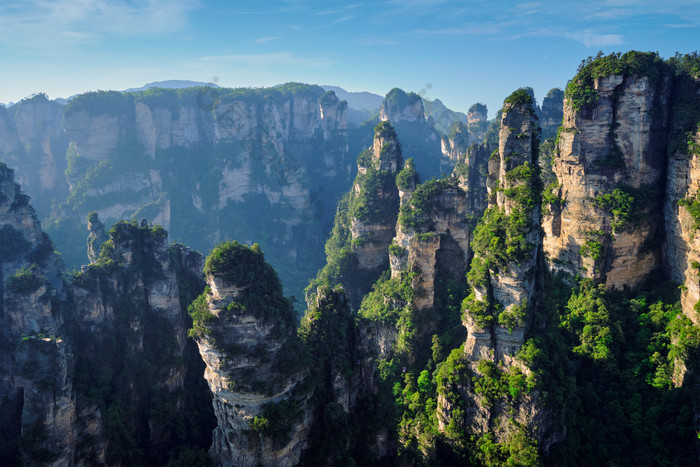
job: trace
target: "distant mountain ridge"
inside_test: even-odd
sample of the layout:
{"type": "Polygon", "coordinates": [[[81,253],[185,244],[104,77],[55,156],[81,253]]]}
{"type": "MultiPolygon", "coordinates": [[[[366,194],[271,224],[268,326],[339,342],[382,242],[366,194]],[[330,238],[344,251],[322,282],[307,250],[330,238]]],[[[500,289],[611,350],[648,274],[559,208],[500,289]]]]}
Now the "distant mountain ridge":
{"type": "Polygon", "coordinates": [[[138,92],[154,88],[179,89],[191,87],[219,87],[218,85],[212,82],[204,82],[185,80],[166,80],[164,81],[159,81],[148,83],[141,87],[125,89],[123,92],[138,92]]]}

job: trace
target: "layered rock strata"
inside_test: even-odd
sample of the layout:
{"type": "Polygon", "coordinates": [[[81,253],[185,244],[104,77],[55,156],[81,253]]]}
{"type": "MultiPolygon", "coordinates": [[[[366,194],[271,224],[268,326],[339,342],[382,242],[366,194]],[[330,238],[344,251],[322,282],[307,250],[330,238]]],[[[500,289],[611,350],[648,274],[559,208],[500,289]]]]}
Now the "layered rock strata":
{"type": "Polygon", "coordinates": [[[670,81],[666,79],[652,81],[650,77],[641,75],[633,76],[612,75],[595,79],[594,88],[598,96],[594,107],[578,110],[570,98],[565,101],[563,124],[559,134],[558,153],[553,168],[559,184],[555,190],[562,201],[561,208],[542,218],[545,235],[543,246],[552,268],[604,282],[609,288],[638,287],[661,265],[658,238],[662,218],[648,215],[660,207],[658,194],[663,192],[670,81]]]}

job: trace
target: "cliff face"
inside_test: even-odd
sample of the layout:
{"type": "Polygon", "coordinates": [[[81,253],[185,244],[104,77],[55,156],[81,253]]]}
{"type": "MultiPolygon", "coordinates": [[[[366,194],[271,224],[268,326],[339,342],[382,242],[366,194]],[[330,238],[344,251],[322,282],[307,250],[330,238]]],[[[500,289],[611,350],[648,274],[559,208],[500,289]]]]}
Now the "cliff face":
{"type": "Polygon", "coordinates": [[[261,241],[271,254],[287,285],[298,295],[323,260],[318,248],[327,234],[337,200],[350,184],[354,168],[349,154],[346,116],[347,104],[316,86],[290,84],[272,89],[248,90],[193,88],[179,90],[153,89],[136,93],[99,92],[79,95],[64,106],[38,95],[0,112],[0,156],[17,170],[17,176],[34,201],[41,219],[69,265],[76,267],[85,261],[83,229],[88,212],[96,211],[107,224],[130,218],[162,225],[176,238],[204,252],[226,237],[252,242],[261,241]],[[247,215],[265,210],[269,216],[247,215]],[[302,264],[296,260],[298,256],[310,260],[302,264]],[[260,232],[267,232],[267,238],[260,238],[260,232]]]}
{"type": "Polygon", "coordinates": [[[391,273],[393,279],[413,270],[420,272],[413,278],[412,287],[416,293],[412,304],[419,311],[434,307],[434,297],[436,276],[440,267],[445,276],[455,281],[460,281],[464,274],[466,261],[468,257],[471,232],[467,217],[474,214],[469,210],[466,193],[459,187],[455,178],[440,182],[430,181],[411,191],[403,191],[401,213],[390,253],[391,273]]]}
{"type": "MultiPolygon", "coordinates": [[[[110,464],[148,462],[155,463],[188,450],[187,444],[173,450],[187,435],[190,448],[202,444],[213,424],[206,410],[202,412],[201,426],[193,425],[193,420],[183,417],[194,403],[208,402],[191,378],[202,371],[201,361],[197,361],[196,349],[186,340],[186,306],[193,297],[191,288],[201,288],[202,256],[182,246],[168,246],[166,232],[161,228],[133,222],[116,224],[100,255],[91,265],[83,267],[73,280],[73,331],[76,360],[74,377],[79,409],[84,412],[97,412],[96,421],[102,425],[93,442],[84,445],[76,457],[87,462],[91,459],[110,464]],[[178,431],[178,426],[193,430],[188,434],[178,431]]],[[[101,224],[96,215],[91,217],[92,227],[101,224]]]]}
{"type": "Polygon", "coordinates": [[[73,436],[76,419],[75,401],[72,392],[72,347],[66,339],[65,312],[61,302],[66,291],[58,269],[51,242],[43,232],[28,198],[14,182],[12,171],[2,164],[0,168],[0,218],[2,236],[0,256],[1,265],[2,297],[0,304],[0,345],[3,349],[0,361],[0,399],[2,403],[0,426],[1,437],[0,461],[4,464],[25,463],[29,465],[69,465],[77,438],[73,436]]]}
{"type": "Polygon", "coordinates": [[[670,128],[668,158],[668,166],[666,170],[666,188],[663,208],[665,229],[665,240],[662,253],[666,271],[673,280],[685,285],[681,297],[682,311],[696,326],[700,324],[700,317],[695,307],[700,300],[699,272],[695,265],[700,263],[700,240],[697,233],[698,225],[698,200],[700,173],[700,130],[697,126],[700,116],[697,112],[687,112],[687,108],[697,108],[700,103],[700,85],[696,79],[687,79],[677,83],[670,128]]]}
{"type": "Polygon", "coordinates": [[[61,124],[64,106],[54,101],[49,101],[45,95],[38,94],[11,107],[0,114],[0,136],[3,141],[0,145],[0,155],[16,172],[16,180],[31,197],[35,200],[34,204],[40,217],[44,218],[50,214],[50,200],[64,198],[68,191],[64,175],[66,167],[65,153],[68,141],[61,124]]]}
{"type": "Polygon", "coordinates": [[[206,367],[205,376],[213,395],[213,404],[218,423],[214,432],[210,454],[219,465],[244,466],[266,465],[273,466],[292,466],[297,464],[306,442],[310,414],[304,410],[307,394],[297,388],[307,372],[295,360],[294,312],[289,301],[282,296],[281,286],[274,271],[264,260],[257,246],[250,248],[234,242],[220,244],[213,252],[206,263],[208,289],[193,303],[194,334],[206,367]]]}
{"type": "Polygon", "coordinates": [[[417,170],[425,180],[438,176],[443,172],[450,172],[454,166],[454,162],[442,155],[440,134],[436,129],[435,122],[432,117],[426,117],[423,101],[419,95],[411,92],[407,93],[395,87],[386,96],[380,108],[379,118],[380,122],[389,122],[394,128],[401,142],[403,153],[406,158],[414,158],[417,170]]]}
{"type": "Polygon", "coordinates": [[[528,310],[532,303],[539,236],[539,206],[537,162],[537,149],[538,133],[531,99],[522,91],[517,91],[507,100],[502,114],[499,149],[489,164],[489,176],[496,179],[498,188],[492,192],[490,205],[476,233],[475,257],[472,263],[470,277],[473,293],[466,310],[465,325],[470,333],[464,350],[469,360],[475,362],[484,358],[509,365],[513,363],[510,356],[516,353],[524,341],[524,335],[530,320],[528,310]],[[491,241],[495,235],[499,243],[491,241]]]}
{"type": "Polygon", "coordinates": [[[333,286],[341,283],[353,307],[357,309],[363,297],[370,289],[372,284],[388,264],[388,248],[394,236],[400,200],[395,178],[403,163],[402,150],[393,127],[389,122],[382,122],[375,128],[373,146],[361,153],[358,158],[358,172],[351,191],[344,196],[339,205],[331,237],[326,244],[326,254],[329,262],[319,273],[317,277],[307,289],[308,302],[319,284],[327,283],[333,286]]]}
{"type": "Polygon", "coordinates": [[[552,188],[564,202],[562,207],[543,219],[545,232],[544,251],[549,256],[553,268],[602,281],[610,288],[637,287],[660,265],[659,242],[655,240],[660,233],[661,219],[648,214],[659,209],[659,193],[663,192],[668,109],[669,79],[653,80],[646,76],[627,76],[613,75],[595,79],[594,88],[599,98],[593,107],[578,112],[572,99],[565,101],[564,120],[558,142],[559,155],[553,166],[559,185],[552,188]]]}
{"type": "Polygon", "coordinates": [[[556,136],[558,130],[562,123],[563,117],[563,109],[564,91],[558,88],[552,88],[547,94],[542,101],[542,105],[536,109],[539,123],[542,131],[542,140],[553,138],[556,136]]]}

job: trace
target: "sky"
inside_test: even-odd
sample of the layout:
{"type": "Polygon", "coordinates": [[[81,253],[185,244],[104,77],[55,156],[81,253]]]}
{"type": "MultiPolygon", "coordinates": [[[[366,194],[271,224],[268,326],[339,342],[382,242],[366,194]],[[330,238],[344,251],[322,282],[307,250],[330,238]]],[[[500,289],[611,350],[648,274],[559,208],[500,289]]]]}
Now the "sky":
{"type": "Polygon", "coordinates": [[[0,5],[0,102],[10,103],[43,91],[52,99],[93,90],[123,90],[155,81],[175,79],[214,82],[227,87],[264,87],[292,81],[339,86],[350,91],[368,91],[383,95],[395,87],[440,100],[451,109],[464,112],[476,101],[488,105],[490,118],[502,105],[503,99],[519,87],[532,86],[539,103],[550,88],[565,86],[582,60],[599,52],[623,52],[628,50],[657,51],[663,58],[700,49],[700,2],[680,0],[501,1],[389,0],[337,2],[309,0],[237,1],[189,0],[5,0],[0,5]]]}

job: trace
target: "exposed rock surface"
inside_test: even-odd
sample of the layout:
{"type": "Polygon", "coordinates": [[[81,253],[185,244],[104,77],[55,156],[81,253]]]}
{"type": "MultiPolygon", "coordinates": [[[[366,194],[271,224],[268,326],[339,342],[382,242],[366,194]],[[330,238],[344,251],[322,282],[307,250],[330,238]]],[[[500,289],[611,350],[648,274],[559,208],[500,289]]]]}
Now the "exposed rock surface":
{"type": "Polygon", "coordinates": [[[642,207],[638,204],[626,208],[629,218],[622,220],[613,213],[618,199],[626,194],[641,199],[645,194],[662,192],[667,128],[669,83],[667,79],[653,83],[647,76],[626,76],[612,75],[595,80],[598,99],[594,108],[576,112],[570,99],[564,105],[564,121],[559,139],[558,155],[553,167],[559,183],[559,195],[564,202],[560,211],[544,217],[543,224],[545,232],[544,249],[554,269],[603,281],[610,288],[638,287],[660,266],[659,243],[654,241],[661,226],[661,218],[647,215],[657,207],[658,197],[642,207]],[[636,218],[643,218],[646,222],[636,222],[636,218]]]}
{"type": "Polygon", "coordinates": [[[214,409],[218,424],[214,432],[210,453],[217,464],[231,466],[292,466],[297,464],[308,435],[310,412],[304,410],[307,395],[294,390],[305,376],[305,371],[289,366],[290,341],[295,338],[293,324],[295,319],[291,304],[282,297],[280,284],[272,268],[263,260],[262,253],[234,242],[222,244],[212,253],[211,266],[207,263],[207,280],[209,288],[196,302],[195,328],[199,349],[206,366],[205,377],[212,392],[214,409]],[[269,413],[277,413],[276,420],[269,413]]]}
{"type": "MultiPolygon", "coordinates": [[[[500,261],[481,256],[485,251],[477,251],[476,263],[489,269],[485,280],[471,280],[477,302],[485,302],[499,310],[497,322],[486,326],[478,324],[472,312],[467,309],[465,325],[470,333],[465,346],[465,353],[472,362],[486,357],[509,365],[513,363],[510,356],[515,354],[523,343],[525,334],[530,320],[528,310],[532,302],[534,290],[534,273],[540,240],[538,225],[540,216],[537,195],[533,188],[537,186],[535,168],[537,164],[537,125],[532,104],[517,102],[509,103],[507,99],[502,114],[498,153],[493,164],[489,166],[489,175],[497,178],[499,188],[495,194],[495,203],[490,202],[490,213],[484,217],[485,224],[482,229],[497,229],[498,217],[503,216],[508,224],[519,225],[524,243],[517,247],[519,251],[500,261]]],[[[502,240],[507,244],[512,234],[512,227],[508,227],[502,240]]],[[[499,254],[492,250],[503,247],[490,245],[486,251],[491,255],[499,254]]]]}
{"type": "Polygon", "coordinates": [[[390,122],[400,137],[403,153],[406,158],[414,158],[417,169],[421,176],[426,180],[439,175],[444,172],[450,173],[455,164],[447,157],[443,156],[441,149],[441,140],[432,117],[426,117],[423,101],[419,95],[411,92],[407,93],[400,89],[394,87],[386,96],[380,108],[379,120],[383,122],[390,122]]]}
{"type": "Polygon", "coordinates": [[[542,101],[542,106],[537,108],[538,119],[542,133],[542,140],[554,138],[558,130],[562,123],[563,117],[563,109],[564,91],[558,88],[552,88],[547,94],[542,101]]]}
{"type": "Polygon", "coordinates": [[[2,296],[0,304],[0,346],[2,350],[0,360],[0,434],[0,463],[10,465],[22,462],[31,465],[70,465],[77,441],[75,434],[76,414],[72,375],[72,346],[66,339],[65,316],[61,301],[66,291],[58,269],[51,242],[42,231],[29,199],[14,182],[13,171],[0,163],[0,221],[2,237],[0,249],[2,296]]]}
{"type": "Polygon", "coordinates": [[[237,238],[248,242],[261,241],[274,258],[287,284],[298,295],[323,258],[316,247],[323,242],[333,215],[335,202],[351,183],[354,168],[348,151],[347,104],[318,86],[291,84],[267,90],[236,90],[210,87],[181,89],[152,89],[135,93],[100,92],[78,95],[65,106],[39,95],[0,111],[0,157],[17,170],[17,177],[29,193],[46,228],[71,268],[85,263],[84,226],[88,213],[95,210],[108,226],[121,219],[144,219],[164,226],[174,237],[201,251],[207,251],[224,238],[237,238]],[[303,266],[296,260],[297,254],[309,259],[303,266]],[[269,216],[247,215],[265,209],[269,216]],[[261,231],[271,232],[268,239],[258,238],[261,231]]]}

